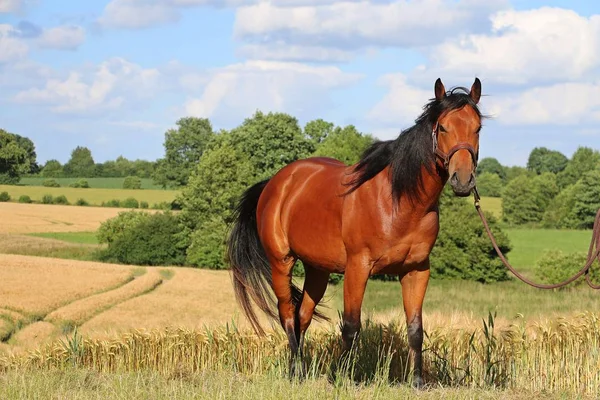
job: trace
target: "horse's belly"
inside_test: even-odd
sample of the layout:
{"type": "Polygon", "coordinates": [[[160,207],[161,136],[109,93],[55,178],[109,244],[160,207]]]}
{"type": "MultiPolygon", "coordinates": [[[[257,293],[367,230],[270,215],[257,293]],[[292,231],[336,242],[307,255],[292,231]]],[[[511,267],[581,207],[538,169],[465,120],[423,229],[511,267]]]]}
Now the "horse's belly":
{"type": "Polygon", "coordinates": [[[399,244],[390,248],[381,255],[374,264],[371,274],[401,274],[409,271],[423,264],[428,259],[433,243],[426,242],[422,242],[417,244],[399,244]]]}
{"type": "Polygon", "coordinates": [[[300,259],[304,262],[316,267],[328,270],[332,272],[343,272],[346,261],[346,252],[339,232],[336,232],[335,226],[331,226],[322,220],[320,222],[316,221],[302,224],[290,229],[289,238],[291,251],[300,259]]]}

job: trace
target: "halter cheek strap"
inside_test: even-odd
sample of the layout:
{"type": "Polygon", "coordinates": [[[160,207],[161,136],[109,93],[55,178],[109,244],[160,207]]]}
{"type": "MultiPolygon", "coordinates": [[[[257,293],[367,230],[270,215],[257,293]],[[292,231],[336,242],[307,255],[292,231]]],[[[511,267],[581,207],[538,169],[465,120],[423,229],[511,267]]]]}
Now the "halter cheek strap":
{"type": "Polygon", "coordinates": [[[473,161],[475,167],[477,166],[478,154],[475,150],[471,144],[464,142],[459,142],[448,151],[448,153],[445,153],[438,148],[438,139],[439,121],[434,127],[432,131],[433,151],[436,157],[440,158],[443,163],[443,165],[446,170],[448,169],[450,160],[454,154],[460,150],[465,150],[469,151],[473,161]]]}

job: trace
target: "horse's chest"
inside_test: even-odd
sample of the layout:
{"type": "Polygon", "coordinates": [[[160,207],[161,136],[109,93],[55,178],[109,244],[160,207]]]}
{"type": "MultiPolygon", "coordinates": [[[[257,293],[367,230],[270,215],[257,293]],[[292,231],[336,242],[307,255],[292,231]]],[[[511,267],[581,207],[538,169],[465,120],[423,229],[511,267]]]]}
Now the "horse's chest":
{"type": "Polygon", "coordinates": [[[405,235],[401,235],[395,240],[391,240],[383,245],[373,254],[375,261],[373,268],[373,273],[398,273],[421,265],[427,260],[436,241],[438,230],[437,220],[423,224],[413,231],[405,235]]]}

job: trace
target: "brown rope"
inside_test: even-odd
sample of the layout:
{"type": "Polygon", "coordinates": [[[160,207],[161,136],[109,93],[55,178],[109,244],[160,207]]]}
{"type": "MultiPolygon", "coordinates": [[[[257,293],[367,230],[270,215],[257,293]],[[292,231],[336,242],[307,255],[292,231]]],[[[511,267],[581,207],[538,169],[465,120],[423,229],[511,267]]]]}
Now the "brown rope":
{"type": "Polygon", "coordinates": [[[565,286],[576,280],[584,274],[587,284],[594,289],[600,289],[600,285],[595,285],[591,282],[589,274],[589,269],[597,258],[600,263],[600,208],[598,211],[595,218],[592,237],[588,252],[587,261],[584,267],[578,271],[575,275],[562,282],[554,284],[538,284],[526,278],[513,268],[507,260],[499,248],[495,239],[489,227],[489,225],[479,204],[480,198],[476,187],[473,190],[475,202],[475,207],[481,219],[485,229],[489,237],[496,252],[504,264],[517,278],[533,287],[541,289],[553,289],[565,286]]]}

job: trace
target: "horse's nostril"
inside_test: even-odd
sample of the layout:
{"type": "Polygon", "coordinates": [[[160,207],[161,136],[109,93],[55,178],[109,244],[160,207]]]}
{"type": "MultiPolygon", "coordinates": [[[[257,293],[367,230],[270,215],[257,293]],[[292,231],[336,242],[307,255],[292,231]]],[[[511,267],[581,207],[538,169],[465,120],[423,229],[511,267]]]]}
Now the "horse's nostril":
{"type": "Polygon", "coordinates": [[[451,183],[454,184],[458,183],[458,177],[456,172],[455,171],[451,178],[451,183]]]}
{"type": "Polygon", "coordinates": [[[469,183],[469,185],[474,185],[475,183],[475,177],[472,173],[470,176],[469,183]]]}

